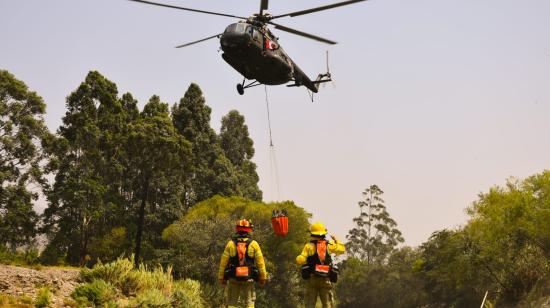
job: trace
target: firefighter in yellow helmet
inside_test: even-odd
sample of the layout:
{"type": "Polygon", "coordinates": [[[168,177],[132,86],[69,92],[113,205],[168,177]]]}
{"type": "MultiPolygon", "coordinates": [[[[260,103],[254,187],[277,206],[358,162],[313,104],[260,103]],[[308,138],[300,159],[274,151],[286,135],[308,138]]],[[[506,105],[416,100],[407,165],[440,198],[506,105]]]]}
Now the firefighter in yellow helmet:
{"type": "Polygon", "coordinates": [[[267,280],[267,274],[263,255],[259,245],[255,240],[251,239],[250,234],[254,228],[250,220],[242,219],[236,222],[236,234],[226,245],[223,253],[221,257],[218,274],[218,278],[221,284],[226,286],[225,295],[226,299],[226,303],[229,308],[238,306],[239,297],[244,304],[246,308],[254,308],[255,296],[254,282],[257,281],[262,288],[267,280]]]}
{"type": "Polygon", "coordinates": [[[334,307],[332,289],[332,284],[336,282],[338,272],[332,262],[331,254],[339,255],[345,253],[345,247],[343,243],[336,239],[335,235],[331,235],[332,240],[328,241],[325,239],[327,231],[324,225],[320,222],[316,222],[310,226],[310,233],[311,237],[310,242],[305,245],[300,255],[295,258],[298,265],[302,265],[302,278],[306,279],[305,308],[315,308],[318,296],[320,297],[323,308],[334,307]]]}

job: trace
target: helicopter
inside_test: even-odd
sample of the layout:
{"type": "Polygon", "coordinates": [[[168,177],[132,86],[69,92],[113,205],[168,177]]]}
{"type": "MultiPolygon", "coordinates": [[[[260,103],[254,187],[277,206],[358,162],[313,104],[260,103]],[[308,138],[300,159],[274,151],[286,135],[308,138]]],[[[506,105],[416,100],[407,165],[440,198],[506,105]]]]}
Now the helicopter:
{"type": "Polygon", "coordinates": [[[202,10],[143,0],[128,0],[134,2],[199,13],[235,18],[241,20],[227,26],[224,32],[178,46],[175,48],[182,48],[216,38],[220,39],[222,58],[245,78],[236,86],[238,94],[243,95],[245,89],[263,84],[268,85],[279,85],[294,82],[286,86],[293,87],[304,86],[314,93],[318,92],[319,84],[332,81],[330,72],[328,68],[328,52],[327,55],[327,72],[319,74],[315,80],[311,80],[287,54],[279,43],[278,38],[269,30],[268,25],[272,25],[276,29],[332,45],[337,42],[275,23],[272,20],[284,17],[294,17],[365,1],[367,0],[350,0],[299,11],[274,16],[267,12],[269,0],[260,0],[260,12],[247,17],[202,10]]]}

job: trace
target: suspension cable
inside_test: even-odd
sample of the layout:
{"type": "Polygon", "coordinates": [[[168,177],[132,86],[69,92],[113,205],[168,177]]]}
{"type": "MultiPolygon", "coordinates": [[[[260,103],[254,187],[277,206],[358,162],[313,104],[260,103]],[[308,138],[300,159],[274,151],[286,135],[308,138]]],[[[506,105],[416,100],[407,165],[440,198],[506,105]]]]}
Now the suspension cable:
{"type": "Polygon", "coordinates": [[[267,112],[268,123],[269,135],[269,141],[270,141],[269,145],[270,149],[269,153],[270,159],[270,182],[271,197],[276,197],[275,200],[280,200],[280,192],[279,181],[278,166],[276,157],[275,153],[275,149],[272,138],[271,122],[270,117],[270,112],[268,96],[267,91],[267,85],[264,85],[266,106],[267,112]]]}
{"type": "Polygon", "coordinates": [[[268,122],[269,133],[270,147],[272,147],[274,146],[272,140],[272,134],[270,118],[270,113],[268,97],[267,90],[267,85],[264,85],[265,94],[265,98],[267,110],[267,114],[268,122]]]}

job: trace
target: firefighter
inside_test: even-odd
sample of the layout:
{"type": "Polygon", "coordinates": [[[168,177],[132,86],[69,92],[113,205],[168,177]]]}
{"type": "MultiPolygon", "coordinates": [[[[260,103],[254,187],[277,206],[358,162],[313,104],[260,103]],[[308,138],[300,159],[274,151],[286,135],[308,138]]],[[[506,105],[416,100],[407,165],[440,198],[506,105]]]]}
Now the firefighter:
{"type": "Polygon", "coordinates": [[[331,254],[339,255],[345,253],[345,247],[343,243],[336,239],[335,235],[331,235],[332,240],[328,241],[325,238],[328,231],[321,222],[316,222],[310,226],[310,233],[311,237],[310,242],[305,245],[300,255],[296,257],[296,263],[302,266],[302,278],[306,279],[305,308],[315,308],[318,296],[320,297],[323,308],[333,307],[334,305],[332,290],[333,286],[337,279],[337,270],[332,261],[331,254]]]}
{"type": "Polygon", "coordinates": [[[248,219],[241,219],[236,224],[236,234],[226,245],[220,261],[218,276],[220,283],[226,287],[225,294],[226,300],[226,304],[229,308],[238,306],[239,297],[244,304],[246,308],[254,308],[255,294],[254,283],[257,281],[262,288],[267,280],[267,274],[264,259],[259,244],[251,238],[250,234],[253,230],[253,225],[248,219]]]}

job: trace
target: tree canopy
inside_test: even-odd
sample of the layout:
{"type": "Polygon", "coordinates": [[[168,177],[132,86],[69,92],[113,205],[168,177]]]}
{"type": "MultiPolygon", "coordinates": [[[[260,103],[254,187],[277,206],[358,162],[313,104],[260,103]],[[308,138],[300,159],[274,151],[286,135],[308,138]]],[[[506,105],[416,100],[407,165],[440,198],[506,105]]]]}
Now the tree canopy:
{"type": "MultiPolygon", "coordinates": [[[[254,163],[247,160],[247,172],[245,177],[241,167],[233,165],[221,148],[220,138],[210,126],[210,109],[206,104],[198,85],[192,84],[178,104],[174,105],[170,111],[168,104],[161,102],[159,96],[153,96],[140,112],[137,102],[129,92],[119,97],[116,85],[97,72],[91,71],[81,85],[67,97],[67,112],[55,139],[46,150],[50,157],[49,168],[55,175],[55,180],[51,188],[47,190],[48,206],[44,213],[44,228],[50,240],[42,259],[50,263],[63,262],[82,265],[100,258],[104,260],[113,260],[121,254],[135,252],[135,261],[155,259],[156,251],[164,246],[160,238],[163,229],[181,216],[196,203],[218,194],[228,196],[248,196],[251,191],[257,200],[261,199],[254,163]],[[113,239],[120,239],[120,245],[113,246],[113,239]]],[[[244,118],[240,115],[240,124],[244,126],[244,118]]]]}
{"type": "Polygon", "coordinates": [[[7,245],[13,250],[19,246],[31,244],[37,232],[38,216],[33,208],[33,203],[38,197],[41,190],[39,185],[44,184],[44,166],[46,157],[42,149],[43,145],[48,143],[51,137],[43,119],[46,107],[41,97],[29,90],[25,84],[10,73],[4,70],[0,70],[0,245],[7,245]]]}

